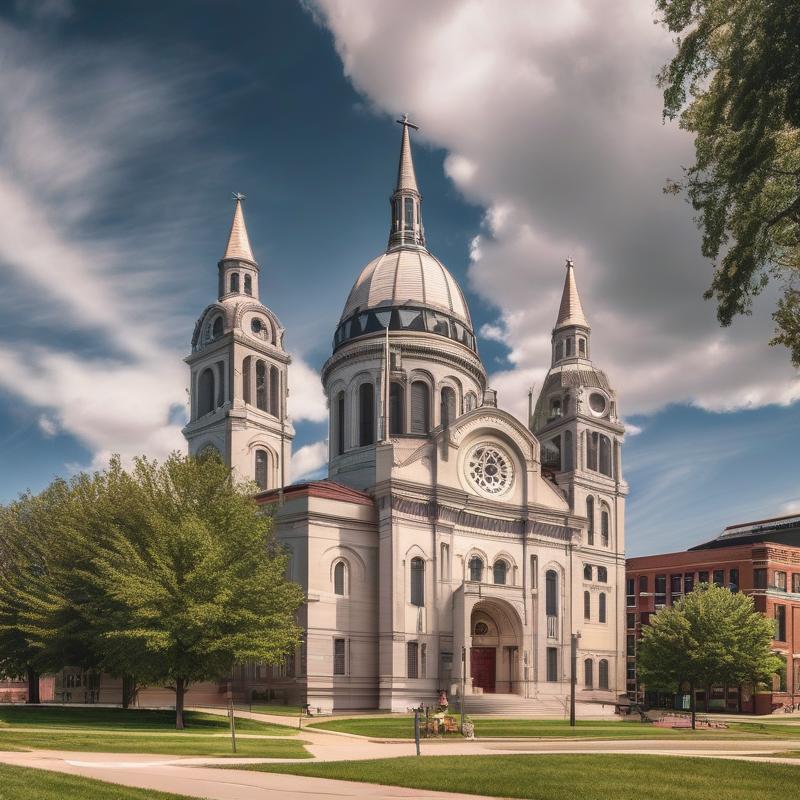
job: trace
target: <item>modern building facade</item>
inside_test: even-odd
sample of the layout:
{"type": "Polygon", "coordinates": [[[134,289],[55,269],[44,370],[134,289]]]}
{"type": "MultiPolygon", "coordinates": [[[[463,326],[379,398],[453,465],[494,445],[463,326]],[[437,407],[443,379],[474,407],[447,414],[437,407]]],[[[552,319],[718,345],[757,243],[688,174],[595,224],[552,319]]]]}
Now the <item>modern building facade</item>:
{"type": "Polygon", "coordinates": [[[619,451],[624,433],[613,388],[593,359],[590,327],[579,297],[573,264],[568,261],[561,305],[555,310],[550,369],[526,425],[500,407],[479,355],[469,309],[457,281],[429,249],[412,155],[409,122],[404,118],[397,178],[391,199],[388,247],[361,270],[345,303],[321,377],[330,410],[328,478],[290,485],[288,468],[292,431],[285,404],[289,360],[283,347],[284,332],[273,313],[259,302],[260,269],[250,248],[240,198],[223,260],[217,301],[204,310],[195,329],[190,357],[192,415],[185,431],[192,454],[213,446],[241,477],[254,479],[264,490],[257,498],[275,518],[277,536],[291,554],[290,577],[303,586],[307,598],[300,619],[305,634],[302,648],[278,668],[244,664],[236,674],[238,693],[268,692],[322,709],[405,709],[422,701],[433,702],[439,691],[512,694],[531,703],[563,705],[569,689],[571,633],[580,633],[578,683],[582,699],[613,703],[625,690],[624,633],[624,482],[619,451]]]}
{"type": "Polygon", "coordinates": [[[636,671],[636,651],[643,627],[648,624],[652,614],[680,599],[698,583],[711,583],[752,595],[756,609],[775,622],[774,652],[782,656],[786,663],[785,675],[775,677],[772,687],[754,692],[752,686],[712,687],[710,697],[701,689],[696,692],[697,707],[703,710],[766,713],[800,700],[800,515],[792,515],[729,526],[716,538],[687,551],[627,559],[626,580],[626,684],[629,697],[642,699],[654,704],[688,706],[689,696],[665,696],[650,692],[638,683],[636,671]]]}

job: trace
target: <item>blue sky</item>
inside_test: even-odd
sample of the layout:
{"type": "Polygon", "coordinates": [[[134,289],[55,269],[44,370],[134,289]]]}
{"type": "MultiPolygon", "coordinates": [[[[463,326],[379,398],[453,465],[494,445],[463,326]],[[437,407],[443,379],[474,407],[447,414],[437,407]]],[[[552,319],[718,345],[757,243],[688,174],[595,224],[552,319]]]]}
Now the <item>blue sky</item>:
{"type": "Polygon", "coordinates": [[[593,330],[594,356],[621,392],[621,407],[633,430],[624,448],[629,483],[628,553],[676,550],[713,535],[728,523],[800,509],[800,484],[794,456],[800,444],[800,389],[785,353],[769,348],[769,293],[749,318],[722,333],[700,295],[709,277],[687,205],[661,196],[661,182],[690,159],[691,142],[674,127],[662,126],[653,76],[670,42],[641,10],[606,19],[576,0],[555,11],[543,4],[531,22],[531,3],[509,3],[501,19],[476,3],[417,4],[410,25],[387,3],[348,3],[164,2],[156,4],[24,0],[0,6],[0,248],[0,501],[43,487],[52,477],[103,463],[110,452],[163,454],[181,443],[178,431],[185,412],[185,356],[196,317],[216,293],[216,268],[230,223],[232,190],[245,193],[249,234],[262,268],[262,298],[284,323],[295,364],[292,398],[301,468],[318,469],[326,432],[324,405],[315,372],[329,354],[330,340],[348,290],[363,265],[384,248],[399,139],[396,114],[407,110],[423,127],[414,147],[429,244],[465,288],[480,341],[480,351],[504,407],[522,415],[527,387],[542,379],[566,254],[576,257],[578,281],[593,330]],[[599,36],[614,25],[616,37],[599,36]]]}

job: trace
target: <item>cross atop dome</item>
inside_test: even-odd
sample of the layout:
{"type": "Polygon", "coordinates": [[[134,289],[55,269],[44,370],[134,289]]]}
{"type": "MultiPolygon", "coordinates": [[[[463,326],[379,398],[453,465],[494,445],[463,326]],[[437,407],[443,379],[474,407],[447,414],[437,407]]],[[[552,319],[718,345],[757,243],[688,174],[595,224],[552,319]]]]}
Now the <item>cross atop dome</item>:
{"type": "Polygon", "coordinates": [[[403,128],[396,186],[391,199],[392,211],[392,224],[389,243],[389,249],[404,245],[425,246],[424,230],[421,218],[421,196],[419,191],[414,168],[410,139],[409,129],[418,130],[418,126],[410,121],[407,113],[402,118],[395,121],[403,128]]]}

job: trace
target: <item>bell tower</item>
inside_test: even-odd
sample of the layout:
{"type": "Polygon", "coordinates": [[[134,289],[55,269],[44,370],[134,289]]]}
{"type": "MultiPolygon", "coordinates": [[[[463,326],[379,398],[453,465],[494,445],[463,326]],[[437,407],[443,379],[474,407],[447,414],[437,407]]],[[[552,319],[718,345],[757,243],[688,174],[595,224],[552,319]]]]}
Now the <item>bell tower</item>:
{"type": "Polygon", "coordinates": [[[278,488],[290,483],[289,467],[294,429],[287,415],[287,380],[290,358],[283,345],[284,329],[273,312],[260,302],[260,267],[252,252],[243,214],[243,195],[236,193],[233,219],[224,255],[218,263],[218,299],[204,310],[195,326],[191,354],[185,359],[190,369],[190,421],[183,430],[191,455],[213,447],[241,480],[252,480],[263,490],[278,488]]]}

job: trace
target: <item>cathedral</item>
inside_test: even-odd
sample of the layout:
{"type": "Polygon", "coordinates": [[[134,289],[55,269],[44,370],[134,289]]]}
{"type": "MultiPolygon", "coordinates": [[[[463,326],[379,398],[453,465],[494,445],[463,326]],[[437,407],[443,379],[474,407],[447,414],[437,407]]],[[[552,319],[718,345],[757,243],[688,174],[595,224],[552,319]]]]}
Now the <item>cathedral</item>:
{"type": "Polygon", "coordinates": [[[304,635],[301,647],[281,665],[242,664],[235,677],[238,694],[279,698],[326,712],[350,709],[405,710],[411,706],[434,702],[442,690],[476,712],[504,699],[517,707],[562,713],[570,689],[572,637],[577,634],[577,696],[581,703],[613,704],[625,691],[624,626],[624,499],[628,490],[621,470],[622,425],[613,388],[593,359],[590,325],[582,307],[572,261],[567,261],[562,300],[554,315],[550,369],[525,424],[506,411],[487,382],[466,300],[458,282],[428,248],[411,148],[411,123],[404,119],[387,248],[360,271],[345,302],[321,376],[329,408],[329,455],[326,479],[291,484],[289,469],[294,431],[287,412],[289,358],[280,321],[260,300],[260,269],[247,236],[241,196],[237,196],[231,230],[219,271],[218,297],[198,318],[189,355],[191,414],[184,431],[192,454],[214,447],[239,477],[259,485],[258,503],[273,517],[277,536],[289,553],[289,575],[307,594],[299,619],[304,635]]]}

